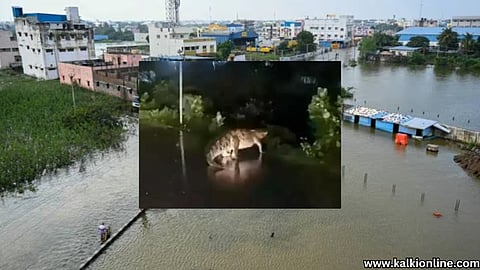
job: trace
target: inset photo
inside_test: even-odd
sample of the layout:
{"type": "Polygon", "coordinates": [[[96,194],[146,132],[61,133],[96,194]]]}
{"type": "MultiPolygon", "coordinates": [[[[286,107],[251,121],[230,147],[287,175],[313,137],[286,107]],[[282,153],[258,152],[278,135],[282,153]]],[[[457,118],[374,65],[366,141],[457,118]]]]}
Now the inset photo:
{"type": "Polygon", "coordinates": [[[341,155],[340,116],[341,62],[293,62],[281,61],[271,62],[255,61],[223,62],[207,60],[165,60],[146,60],[140,63],[139,77],[140,157],[140,208],[341,208],[341,155]]]}

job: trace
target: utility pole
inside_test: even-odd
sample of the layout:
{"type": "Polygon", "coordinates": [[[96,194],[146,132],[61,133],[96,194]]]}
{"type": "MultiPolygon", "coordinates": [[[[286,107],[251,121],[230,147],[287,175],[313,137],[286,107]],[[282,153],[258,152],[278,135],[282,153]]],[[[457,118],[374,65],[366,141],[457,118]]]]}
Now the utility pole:
{"type": "Polygon", "coordinates": [[[75,113],[76,105],[75,101],[74,88],[74,83],[73,79],[74,77],[74,73],[71,73],[69,74],[71,85],[72,99],[74,111],[75,113]]]}
{"type": "Polygon", "coordinates": [[[183,125],[183,64],[184,58],[183,51],[180,49],[178,52],[181,58],[180,60],[179,69],[179,116],[180,124],[183,125]]]}

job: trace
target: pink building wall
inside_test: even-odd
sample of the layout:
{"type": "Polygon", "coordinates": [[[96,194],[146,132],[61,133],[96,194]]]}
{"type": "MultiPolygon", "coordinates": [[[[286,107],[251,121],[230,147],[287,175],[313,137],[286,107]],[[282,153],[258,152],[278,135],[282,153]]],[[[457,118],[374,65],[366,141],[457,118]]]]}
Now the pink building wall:
{"type": "Polygon", "coordinates": [[[61,63],[61,61],[58,65],[59,79],[61,84],[71,84],[72,82],[71,77],[73,77],[73,81],[82,87],[87,89],[94,90],[94,85],[93,72],[94,68],[90,66],[85,66],[77,65],[69,63],[61,63]]]}
{"type": "Polygon", "coordinates": [[[104,61],[109,62],[113,62],[114,66],[139,66],[139,62],[141,61],[142,57],[142,55],[138,54],[132,54],[112,53],[104,53],[104,61]]]}

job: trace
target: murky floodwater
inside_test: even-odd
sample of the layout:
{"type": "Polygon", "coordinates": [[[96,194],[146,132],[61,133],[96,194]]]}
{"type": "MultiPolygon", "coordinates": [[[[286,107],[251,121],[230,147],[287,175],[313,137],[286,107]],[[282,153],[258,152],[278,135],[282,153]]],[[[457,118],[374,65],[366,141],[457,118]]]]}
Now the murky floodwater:
{"type": "Polygon", "coordinates": [[[138,130],[133,129],[132,134],[126,142],[124,151],[100,154],[86,164],[85,171],[81,173],[78,166],[74,166],[67,170],[60,170],[58,175],[43,177],[39,183],[37,192],[14,198],[8,197],[0,201],[0,269],[77,269],[100,245],[96,230],[101,221],[111,224],[113,231],[117,230],[137,212],[138,198],[138,130]]]}
{"type": "Polygon", "coordinates": [[[136,223],[115,243],[110,247],[108,254],[101,256],[91,269],[349,269],[360,269],[364,258],[384,258],[415,256],[429,258],[436,256],[446,259],[478,258],[480,251],[478,229],[480,225],[480,181],[472,179],[451,160],[457,151],[454,147],[443,144],[438,155],[428,155],[424,149],[427,142],[415,143],[411,141],[407,147],[396,147],[390,134],[381,132],[371,133],[368,128],[356,128],[346,123],[342,130],[342,161],[346,168],[345,178],[342,182],[342,210],[148,210],[145,218],[136,223]],[[461,200],[459,212],[455,213],[454,209],[456,198],[461,200]],[[445,215],[441,218],[433,217],[432,211],[440,211],[445,215]],[[364,172],[368,172],[367,183],[364,182],[364,172]],[[421,201],[421,192],[425,192],[425,200],[421,201]],[[392,187],[395,183],[396,187],[392,194],[392,187]]]}
{"type": "MultiPolygon", "coordinates": [[[[480,101],[480,76],[467,73],[463,73],[459,71],[439,70],[432,67],[410,67],[385,64],[368,64],[342,68],[342,86],[354,86],[355,99],[350,102],[357,105],[364,105],[393,112],[398,112],[414,116],[438,121],[445,124],[476,130],[480,130],[480,112],[479,107],[480,101]]],[[[345,51],[341,53],[340,59],[351,59],[353,55],[352,50],[345,51]]]]}
{"type": "MultiPolygon", "coordinates": [[[[342,128],[342,161],[346,168],[345,178],[342,182],[342,210],[150,210],[144,219],[137,222],[97,260],[91,269],[360,269],[364,258],[383,258],[417,256],[424,258],[439,257],[443,259],[476,259],[480,253],[480,208],[480,181],[470,177],[451,160],[458,150],[452,146],[442,145],[437,156],[425,153],[425,141],[416,146],[412,140],[406,148],[395,146],[390,134],[345,124],[342,128]],[[459,213],[455,213],[454,209],[456,199],[461,200],[459,213]],[[441,211],[444,216],[438,219],[432,216],[432,211],[441,211]],[[368,180],[364,182],[364,172],[368,172],[368,180]],[[425,192],[425,200],[421,201],[421,192],[425,192]],[[391,189],[395,183],[395,194],[391,189]]],[[[106,154],[87,166],[87,170],[81,174],[75,167],[54,177],[43,178],[36,193],[18,198],[5,198],[0,206],[0,269],[75,269],[99,247],[95,228],[101,220],[111,224],[114,231],[138,211],[138,137],[134,136],[126,143],[126,152],[106,154]]],[[[461,115],[472,115],[469,127],[479,129],[478,93],[474,85],[480,85],[480,77],[452,74],[442,77],[435,74],[433,70],[415,71],[405,68],[363,68],[343,68],[343,85],[356,87],[357,102],[367,101],[367,105],[395,111],[397,106],[409,113],[412,106],[415,113],[424,110],[426,119],[440,113],[440,120],[448,124],[454,111],[454,124],[461,126],[461,115]]]]}

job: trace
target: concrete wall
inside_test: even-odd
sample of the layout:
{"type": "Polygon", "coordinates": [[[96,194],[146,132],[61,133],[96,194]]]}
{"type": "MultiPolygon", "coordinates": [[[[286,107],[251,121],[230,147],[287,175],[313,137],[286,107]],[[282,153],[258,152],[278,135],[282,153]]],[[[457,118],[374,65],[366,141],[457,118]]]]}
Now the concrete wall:
{"type": "Polygon", "coordinates": [[[65,84],[72,84],[72,78],[75,83],[83,88],[87,89],[94,90],[93,67],[77,65],[69,63],[58,63],[58,71],[59,75],[60,83],[65,84]]]}
{"type": "Polygon", "coordinates": [[[142,55],[138,54],[132,54],[112,53],[106,53],[108,52],[104,53],[104,61],[107,62],[113,62],[114,66],[139,66],[139,62],[141,61],[142,57],[142,55]]]}
{"type": "Polygon", "coordinates": [[[448,127],[451,131],[451,133],[449,134],[435,133],[439,136],[451,140],[466,143],[473,143],[480,144],[480,131],[475,131],[469,130],[462,128],[444,125],[444,126],[448,127]]]}

